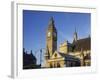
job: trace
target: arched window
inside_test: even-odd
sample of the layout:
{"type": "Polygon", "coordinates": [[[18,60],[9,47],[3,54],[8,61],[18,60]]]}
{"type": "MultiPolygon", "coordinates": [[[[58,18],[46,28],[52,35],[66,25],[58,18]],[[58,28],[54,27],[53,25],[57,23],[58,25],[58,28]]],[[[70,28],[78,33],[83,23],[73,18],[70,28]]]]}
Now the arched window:
{"type": "Polygon", "coordinates": [[[56,68],[56,63],[54,63],[54,68],[56,68]]]}
{"type": "Polygon", "coordinates": [[[70,66],[72,67],[73,66],[73,62],[70,62],[70,66]]]}
{"type": "Polygon", "coordinates": [[[60,65],[61,64],[57,63],[57,67],[60,67],[60,65]]]}
{"type": "Polygon", "coordinates": [[[50,68],[52,68],[53,67],[51,62],[50,64],[50,68]]]}

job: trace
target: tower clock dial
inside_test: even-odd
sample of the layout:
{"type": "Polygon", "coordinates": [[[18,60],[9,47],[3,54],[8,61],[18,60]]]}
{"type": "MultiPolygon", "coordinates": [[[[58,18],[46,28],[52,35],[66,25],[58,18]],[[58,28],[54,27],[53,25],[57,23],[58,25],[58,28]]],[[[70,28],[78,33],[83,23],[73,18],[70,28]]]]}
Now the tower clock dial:
{"type": "Polygon", "coordinates": [[[53,35],[54,33],[54,37],[56,37],[56,33],[54,31],[53,35]]]}
{"type": "Polygon", "coordinates": [[[48,33],[48,37],[50,37],[51,33],[49,31],[48,33]]]}

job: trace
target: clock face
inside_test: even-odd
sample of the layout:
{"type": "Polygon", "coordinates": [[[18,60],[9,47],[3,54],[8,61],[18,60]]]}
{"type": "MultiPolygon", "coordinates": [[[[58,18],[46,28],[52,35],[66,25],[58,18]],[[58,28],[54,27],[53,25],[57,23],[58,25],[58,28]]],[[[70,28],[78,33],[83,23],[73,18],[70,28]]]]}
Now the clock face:
{"type": "Polygon", "coordinates": [[[51,33],[49,31],[48,33],[48,37],[50,37],[51,33]]]}
{"type": "Polygon", "coordinates": [[[54,31],[54,37],[56,37],[56,33],[54,31]]]}

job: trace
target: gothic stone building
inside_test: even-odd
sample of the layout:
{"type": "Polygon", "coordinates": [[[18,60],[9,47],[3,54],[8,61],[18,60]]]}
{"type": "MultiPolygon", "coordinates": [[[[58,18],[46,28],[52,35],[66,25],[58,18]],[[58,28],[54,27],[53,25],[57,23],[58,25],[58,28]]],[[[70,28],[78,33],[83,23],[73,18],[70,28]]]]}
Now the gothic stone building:
{"type": "Polygon", "coordinates": [[[46,34],[46,47],[45,62],[45,67],[51,68],[58,67],[69,67],[84,66],[90,66],[91,64],[91,55],[90,57],[91,53],[90,51],[91,49],[90,50],[91,45],[90,42],[91,38],[89,37],[81,39],[78,39],[77,33],[75,30],[73,42],[71,43],[70,43],[67,41],[66,41],[61,44],[60,43],[59,50],[57,50],[57,32],[54,22],[53,18],[51,18],[49,22],[48,28],[46,34]]]}
{"type": "Polygon", "coordinates": [[[24,47],[23,52],[23,69],[32,69],[41,68],[39,67],[41,66],[36,64],[37,60],[35,56],[33,55],[32,51],[32,49],[30,53],[27,53],[27,50],[26,52],[24,47]]]}

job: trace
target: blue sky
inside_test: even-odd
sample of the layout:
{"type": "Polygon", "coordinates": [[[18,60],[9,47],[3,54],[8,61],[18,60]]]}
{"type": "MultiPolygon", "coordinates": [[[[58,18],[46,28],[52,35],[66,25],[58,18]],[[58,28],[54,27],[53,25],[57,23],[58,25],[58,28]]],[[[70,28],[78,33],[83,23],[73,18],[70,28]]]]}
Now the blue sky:
{"type": "MultiPolygon", "coordinates": [[[[48,27],[48,22],[49,24],[50,17],[53,17],[55,22],[55,26],[57,30],[58,33],[57,34],[58,38],[57,43],[59,48],[59,44],[67,40],[70,42],[72,42],[73,38],[73,34],[75,30],[75,27],[78,34],[78,38],[80,39],[81,38],[87,37],[92,34],[90,34],[91,28],[90,30],[91,26],[91,14],[89,13],[77,13],[71,12],[73,13],[69,12],[59,12],[39,11],[27,10],[23,10],[23,47],[29,52],[31,50],[33,51],[33,55],[36,51],[38,53],[38,50],[42,49],[40,48],[45,48],[46,46],[46,31],[48,27]]],[[[34,54],[37,56],[40,54],[36,54],[34,54]]]]}

